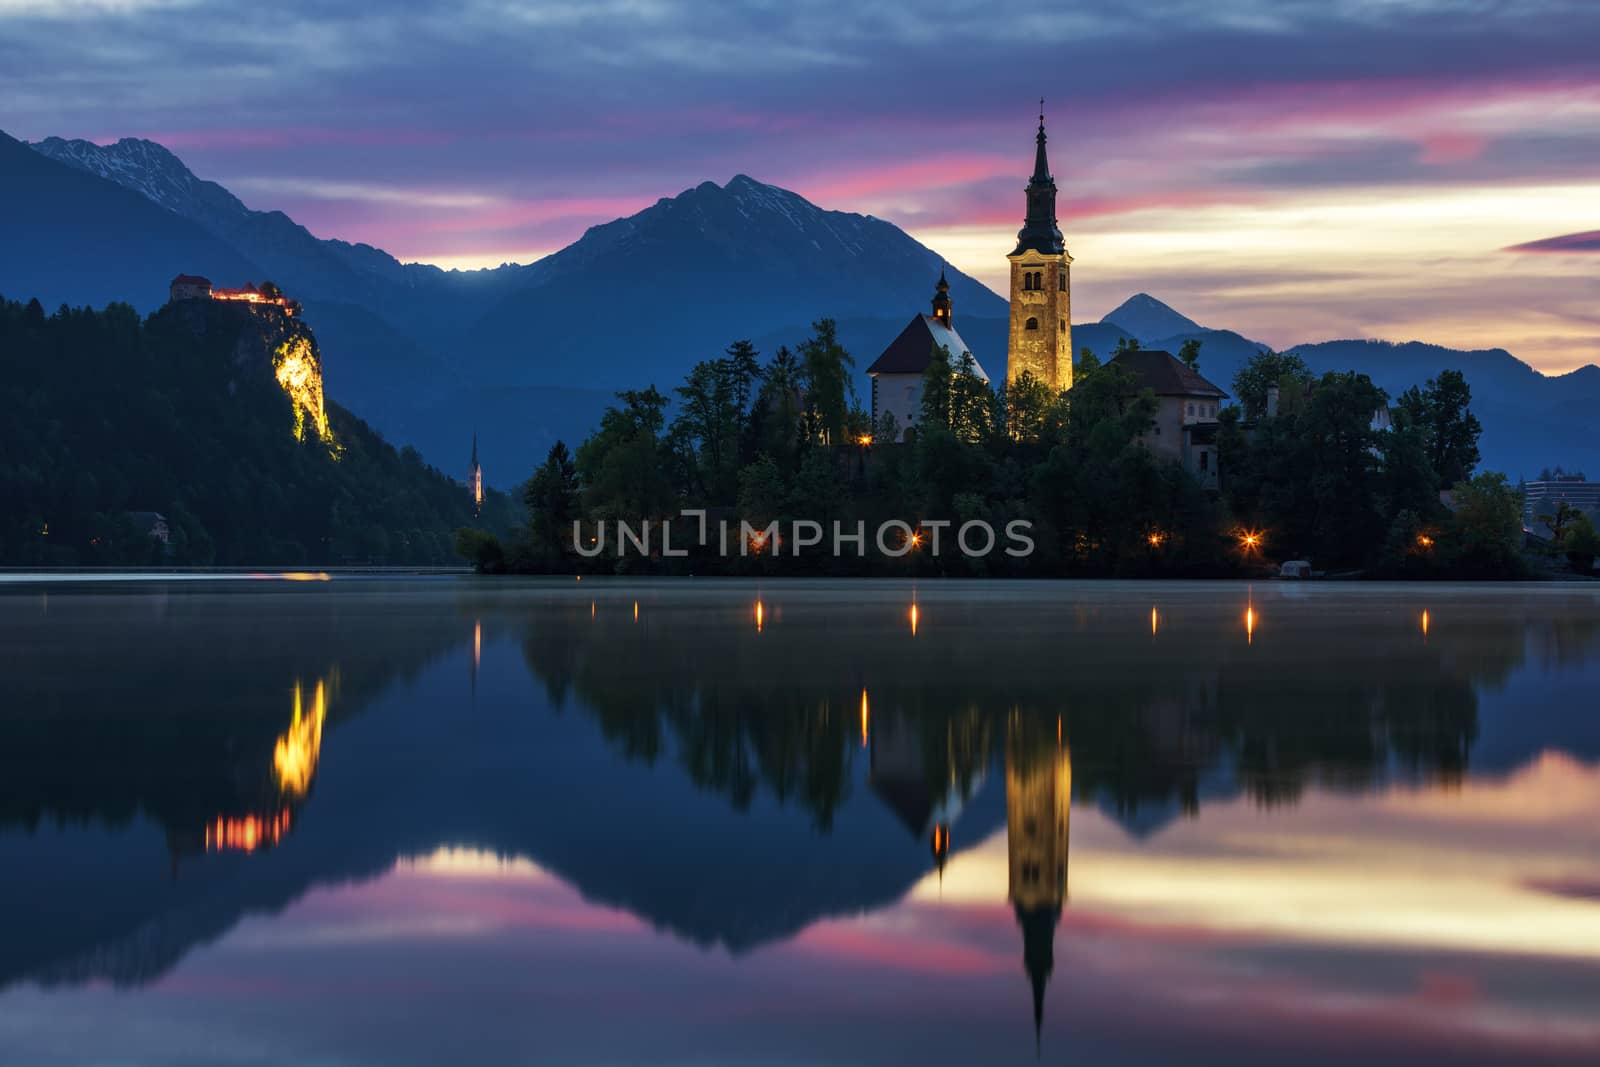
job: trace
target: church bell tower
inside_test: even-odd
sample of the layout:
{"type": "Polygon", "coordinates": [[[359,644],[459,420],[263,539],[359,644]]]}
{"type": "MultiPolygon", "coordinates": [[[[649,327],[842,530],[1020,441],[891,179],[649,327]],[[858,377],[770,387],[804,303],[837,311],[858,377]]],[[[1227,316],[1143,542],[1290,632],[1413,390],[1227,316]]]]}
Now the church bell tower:
{"type": "Polygon", "coordinates": [[[1026,216],[1015,249],[1009,256],[1011,281],[1007,381],[1013,383],[1026,371],[1054,394],[1072,388],[1073,367],[1070,316],[1070,257],[1056,219],[1056,186],[1048,165],[1042,99],[1034,171],[1026,188],[1026,216]]]}

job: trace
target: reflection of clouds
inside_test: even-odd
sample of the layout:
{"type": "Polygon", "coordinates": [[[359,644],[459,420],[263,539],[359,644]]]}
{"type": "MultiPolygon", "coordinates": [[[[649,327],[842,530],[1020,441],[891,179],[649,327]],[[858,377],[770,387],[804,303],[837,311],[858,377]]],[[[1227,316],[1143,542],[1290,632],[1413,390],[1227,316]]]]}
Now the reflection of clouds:
{"type": "MultiPolygon", "coordinates": [[[[1173,826],[1151,841],[1135,842],[1097,811],[1081,807],[1075,814],[1067,925],[1091,919],[1119,919],[1138,926],[1177,927],[1236,939],[1269,938],[1296,943],[1498,953],[1600,961],[1600,911],[1582,892],[1554,893],[1549,887],[1600,885],[1600,829],[1591,816],[1600,801],[1600,771],[1552,752],[1500,782],[1471,782],[1457,789],[1394,789],[1373,797],[1311,793],[1289,818],[1259,811],[1245,800],[1207,806],[1199,818],[1173,826]],[[1548,823],[1560,833],[1529,834],[1533,823],[1548,823]]],[[[970,907],[1004,899],[1007,873],[1006,837],[1001,832],[950,865],[940,882],[929,875],[910,894],[918,902],[970,907]]]]}
{"type": "Polygon", "coordinates": [[[1449,790],[1394,788],[1382,798],[1383,807],[1397,813],[1458,822],[1494,824],[1569,823],[1591,826],[1600,807],[1600,765],[1589,766],[1560,751],[1547,751],[1503,779],[1470,779],[1449,790]]]}
{"type": "Polygon", "coordinates": [[[513,879],[521,881],[546,881],[552,877],[545,870],[524,857],[502,855],[491,851],[462,846],[441,846],[429,853],[399,859],[396,864],[396,870],[429,876],[470,878],[513,879]]]}
{"type": "Polygon", "coordinates": [[[365,919],[339,919],[335,921],[304,923],[283,928],[275,924],[247,923],[230,937],[230,944],[244,951],[288,952],[315,947],[346,946],[438,938],[456,938],[481,935],[494,932],[496,925],[469,913],[408,916],[381,915],[365,919]]]}

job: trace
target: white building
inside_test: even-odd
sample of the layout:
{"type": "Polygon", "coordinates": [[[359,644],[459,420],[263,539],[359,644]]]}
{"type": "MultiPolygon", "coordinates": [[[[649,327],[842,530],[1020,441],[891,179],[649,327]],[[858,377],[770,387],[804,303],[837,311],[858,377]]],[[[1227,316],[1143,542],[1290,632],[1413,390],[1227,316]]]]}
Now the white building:
{"type": "MultiPolygon", "coordinates": [[[[959,369],[964,356],[972,355],[970,349],[953,327],[948,283],[941,270],[930,315],[917,315],[867,370],[872,382],[872,415],[874,426],[878,426],[885,415],[892,415],[896,429],[896,440],[902,439],[906,430],[916,427],[920,421],[923,379],[936,347],[943,347],[949,352],[952,369],[959,369]]],[[[974,373],[986,383],[990,378],[973,356],[974,373]]]]}

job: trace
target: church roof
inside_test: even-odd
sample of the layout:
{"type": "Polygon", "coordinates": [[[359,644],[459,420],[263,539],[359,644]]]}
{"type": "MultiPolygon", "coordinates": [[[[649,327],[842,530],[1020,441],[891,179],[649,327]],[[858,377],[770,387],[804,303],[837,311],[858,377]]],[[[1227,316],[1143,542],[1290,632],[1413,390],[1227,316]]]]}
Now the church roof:
{"type": "MultiPolygon", "coordinates": [[[[934,345],[942,345],[949,350],[953,367],[958,366],[963,353],[971,353],[970,348],[955,330],[927,315],[917,315],[867,370],[868,375],[891,374],[921,374],[926,372],[934,345]]],[[[974,355],[975,373],[985,381],[991,380],[974,355]]]]}
{"type": "Polygon", "coordinates": [[[1106,364],[1125,367],[1139,377],[1142,388],[1149,388],[1158,396],[1184,396],[1228,398],[1228,394],[1166,351],[1138,349],[1117,355],[1106,364]]]}

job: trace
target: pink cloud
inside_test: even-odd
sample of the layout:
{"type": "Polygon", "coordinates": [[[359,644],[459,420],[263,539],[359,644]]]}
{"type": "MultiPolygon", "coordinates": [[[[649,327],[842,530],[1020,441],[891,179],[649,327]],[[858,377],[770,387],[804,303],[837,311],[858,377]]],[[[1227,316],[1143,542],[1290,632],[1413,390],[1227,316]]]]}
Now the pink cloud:
{"type": "Polygon", "coordinates": [[[781,951],[828,957],[836,961],[875,965],[891,969],[948,975],[969,975],[999,973],[1013,969],[1017,962],[1014,953],[1000,954],[968,946],[946,943],[932,937],[918,923],[905,930],[880,930],[859,921],[822,922],[811,926],[785,945],[781,951]]]}
{"type": "Polygon", "coordinates": [[[1421,163],[1431,165],[1446,165],[1480,158],[1487,144],[1486,138],[1464,133],[1446,133],[1423,138],[1422,151],[1418,158],[1421,163]]]}

